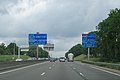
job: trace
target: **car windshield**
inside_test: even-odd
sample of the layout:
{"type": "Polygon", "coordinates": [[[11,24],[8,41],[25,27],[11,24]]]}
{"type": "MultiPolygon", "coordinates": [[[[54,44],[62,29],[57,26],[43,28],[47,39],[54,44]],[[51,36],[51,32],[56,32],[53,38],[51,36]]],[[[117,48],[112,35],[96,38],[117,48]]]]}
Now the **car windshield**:
{"type": "Polygon", "coordinates": [[[120,0],[0,0],[0,80],[120,80],[120,0]]]}
{"type": "Polygon", "coordinates": [[[60,57],[60,59],[66,59],[64,57],[60,57]]]}

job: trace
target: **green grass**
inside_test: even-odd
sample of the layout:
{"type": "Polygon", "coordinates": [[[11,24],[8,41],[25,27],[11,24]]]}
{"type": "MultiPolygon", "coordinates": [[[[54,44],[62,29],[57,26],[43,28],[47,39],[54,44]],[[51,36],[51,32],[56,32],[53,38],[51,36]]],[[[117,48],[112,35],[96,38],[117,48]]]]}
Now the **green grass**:
{"type": "Polygon", "coordinates": [[[31,58],[29,56],[21,55],[21,56],[22,59],[26,59],[31,58]]]}
{"type": "MultiPolygon", "coordinates": [[[[16,54],[15,59],[13,59],[13,55],[0,55],[0,62],[7,61],[15,61],[16,58],[17,60],[17,56],[16,54]]],[[[29,57],[30,56],[21,55],[21,58],[24,59],[28,59],[29,57]]]]}
{"type": "MultiPolygon", "coordinates": [[[[87,55],[83,54],[80,55],[74,58],[74,60],[78,61],[87,60],[88,60],[88,59],[87,55]]],[[[94,57],[90,56],[89,61],[100,62],[101,62],[101,58],[99,57],[94,57]]]]}
{"type": "Polygon", "coordinates": [[[98,62],[92,61],[84,60],[81,62],[85,63],[95,65],[108,68],[119,70],[120,70],[120,64],[112,63],[102,62],[98,62]]]}
{"type": "Polygon", "coordinates": [[[94,58],[90,58],[90,61],[98,62],[102,62],[99,60],[102,60],[98,57],[94,58]]]}
{"type": "Polygon", "coordinates": [[[74,58],[75,61],[80,61],[88,59],[87,58],[87,56],[83,54],[80,55],[74,58]]]}
{"type": "MultiPolygon", "coordinates": [[[[78,56],[73,59],[77,61],[87,60],[88,60],[88,59],[87,55],[82,54],[78,56]]],[[[101,62],[99,57],[93,58],[94,57],[90,57],[89,61],[100,62],[101,62]]]]}
{"type": "Polygon", "coordinates": [[[101,61],[101,58],[99,57],[93,58],[95,57],[90,57],[89,61],[88,62],[87,55],[82,54],[74,58],[75,61],[81,61],[81,62],[95,65],[109,68],[113,69],[120,70],[120,62],[114,63],[116,62],[111,62],[103,61],[105,62],[101,61]]]}

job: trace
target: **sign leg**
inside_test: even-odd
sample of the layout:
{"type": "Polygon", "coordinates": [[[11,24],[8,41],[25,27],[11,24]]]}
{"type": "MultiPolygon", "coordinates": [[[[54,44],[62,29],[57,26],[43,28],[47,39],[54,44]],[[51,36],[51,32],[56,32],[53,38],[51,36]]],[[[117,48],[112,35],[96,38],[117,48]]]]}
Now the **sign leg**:
{"type": "Polygon", "coordinates": [[[18,59],[20,59],[20,48],[18,48],[18,59]]]}
{"type": "Polygon", "coordinates": [[[88,61],[90,57],[90,48],[88,48],[88,61]]]}
{"type": "Polygon", "coordinates": [[[39,48],[37,44],[37,59],[38,61],[38,55],[39,49],[38,48],[39,48]]]}

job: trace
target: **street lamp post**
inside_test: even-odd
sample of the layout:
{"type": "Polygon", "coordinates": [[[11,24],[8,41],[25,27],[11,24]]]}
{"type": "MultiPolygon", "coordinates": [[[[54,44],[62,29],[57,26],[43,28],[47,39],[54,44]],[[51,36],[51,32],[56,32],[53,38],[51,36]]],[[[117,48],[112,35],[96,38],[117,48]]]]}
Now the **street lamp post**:
{"type": "Polygon", "coordinates": [[[13,59],[15,59],[15,48],[16,48],[15,44],[15,40],[14,39],[14,44],[13,55],[13,59]]]}

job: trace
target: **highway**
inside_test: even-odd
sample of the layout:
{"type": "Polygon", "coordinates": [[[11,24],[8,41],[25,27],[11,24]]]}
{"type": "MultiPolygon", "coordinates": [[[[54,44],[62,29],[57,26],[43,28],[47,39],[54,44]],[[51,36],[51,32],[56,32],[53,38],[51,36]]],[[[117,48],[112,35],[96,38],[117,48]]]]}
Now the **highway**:
{"type": "Polygon", "coordinates": [[[24,67],[14,69],[2,72],[1,70],[0,75],[0,80],[120,80],[120,74],[111,72],[109,71],[107,71],[95,66],[83,63],[77,62],[60,62],[58,61],[54,62],[50,62],[46,61],[48,62],[43,62],[32,65],[31,65],[24,67]]]}

